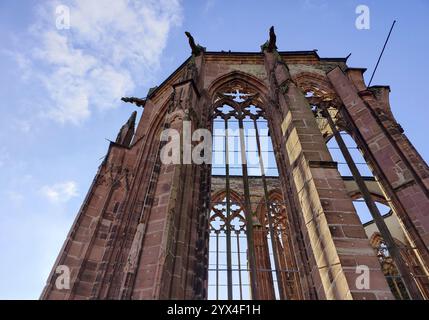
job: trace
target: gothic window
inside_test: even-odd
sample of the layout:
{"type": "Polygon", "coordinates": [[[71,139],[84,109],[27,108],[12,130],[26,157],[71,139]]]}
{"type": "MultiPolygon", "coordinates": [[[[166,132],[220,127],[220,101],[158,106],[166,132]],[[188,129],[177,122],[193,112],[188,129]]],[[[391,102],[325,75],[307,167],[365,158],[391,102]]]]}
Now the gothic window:
{"type": "Polygon", "coordinates": [[[274,299],[296,298],[296,287],[298,274],[292,258],[292,247],[287,219],[286,208],[279,191],[275,190],[269,196],[268,207],[263,203],[260,204],[260,210],[258,216],[259,221],[261,221],[261,225],[254,230],[255,236],[255,249],[262,248],[258,253],[257,261],[258,267],[262,270],[272,270],[268,275],[266,272],[258,272],[258,281],[265,291],[265,296],[274,299]]]}
{"type": "Polygon", "coordinates": [[[249,271],[247,265],[247,250],[246,227],[246,221],[245,214],[242,207],[237,201],[230,199],[229,204],[229,213],[227,209],[226,197],[222,197],[213,202],[210,217],[210,224],[209,228],[210,232],[209,251],[209,283],[208,294],[209,299],[225,299],[228,295],[228,265],[230,263],[232,280],[232,293],[234,299],[250,299],[249,280],[249,271]]]}
{"type": "Polygon", "coordinates": [[[278,188],[279,176],[268,123],[265,117],[265,112],[257,95],[242,89],[233,88],[218,95],[215,105],[212,122],[213,138],[212,177],[222,181],[222,192],[212,197],[210,221],[208,299],[285,299],[289,292],[293,292],[293,277],[289,277],[286,273],[295,271],[292,262],[287,265],[284,260],[291,259],[291,254],[287,255],[285,251],[291,249],[289,245],[285,246],[287,238],[285,205],[281,196],[277,196],[275,200],[270,199],[270,193],[274,187],[278,188]]]}
{"type": "Polygon", "coordinates": [[[400,275],[391,256],[389,252],[388,246],[382,238],[378,236],[373,243],[374,248],[377,254],[383,272],[385,276],[390,288],[392,293],[396,299],[403,300],[409,300],[410,298],[407,292],[406,288],[400,275]]]}

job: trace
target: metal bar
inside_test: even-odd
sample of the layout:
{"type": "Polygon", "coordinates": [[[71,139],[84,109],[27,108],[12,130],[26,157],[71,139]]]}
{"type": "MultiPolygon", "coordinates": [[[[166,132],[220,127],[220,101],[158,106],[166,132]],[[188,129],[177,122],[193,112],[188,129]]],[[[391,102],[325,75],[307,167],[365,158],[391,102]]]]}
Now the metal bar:
{"type": "MultiPolygon", "coordinates": [[[[224,152],[223,150],[212,150],[212,152],[217,153],[224,152]]],[[[234,153],[240,153],[240,151],[236,150],[232,150],[229,152],[234,153]]],[[[257,152],[257,150],[246,150],[246,152],[257,152]]],[[[268,153],[274,153],[274,151],[265,151],[268,153]]],[[[251,136],[254,137],[256,136],[251,136]]],[[[247,137],[249,137],[248,135],[247,137]]]]}
{"type": "MultiPolygon", "coordinates": [[[[279,271],[290,273],[299,273],[299,270],[287,269],[282,269],[279,271]]],[[[263,272],[271,272],[274,270],[270,269],[258,268],[258,271],[263,272]]],[[[242,267],[241,271],[249,271],[251,270],[247,268],[243,269],[242,267]]],[[[227,269],[220,268],[219,271],[226,271],[227,269]]],[[[210,271],[215,271],[216,269],[209,268],[210,271]]],[[[233,271],[237,271],[241,269],[235,268],[237,269],[233,269],[233,271]]]]}
{"type": "Polygon", "coordinates": [[[250,201],[250,194],[248,182],[248,177],[246,156],[245,151],[244,132],[243,123],[242,112],[240,109],[238,118],[240,136],[241,156],[242,170],[244,193],[244,198],[246,221],[246,227],[248,250],[248,259],[250,270],[251,289],[252,299],[258,300],[258,288],[256,278],[256,262],[254,252],[253,229],[253,225],[251,208],[250,201]]]}
{"type": "Polygon", "coordinates": [[[263,184],[264,195],[267,212],[267,217],[270,236],[271,245],[273,253],[273,257],[275,269],[275,271],[277,278],[277,282],[279,293],[281,301],[286,299],[285,293],[283,289],[283,279],[280,270],[278,255],[277,245],[274,236],[275,236],[273,227],[272,223],[271,210],[272,209],[269,203],[269,198],[268,189],[265,177],[264,163],[263,162],[260,141],[259,137],[259,133],[257,123],[255,118],[254,121],[254,127],[256,135],[256,140],[258,152],[259,161],[261,173],[261,177],[263,184]]]}
{"type": "MultiPolygon", "coordinates": [[[[230,168],[237,169],[241,168],[240,167],[239,165],[231,165],[230,168]]],[[[275,167],[268,167],[265,169],[272,170],[277,170],[277,168],[275,167]]],[[[222,166],[212,166],[212,168],[216,168],[220,169],[225,167],[222,166]]],[[[257,169],[258,167],[253,166],[249,166],[250,169],[257,169]]],[[[241,152],[240,153],[241,155],[241,152]]]]}
{"type": "MultiPolygon", "coordinates": [[[[327,147],[328,149],[333,150],[340,150],[340,148],[338,147],[327,147]]],[[[349,150],[350,149],[355,149],[357,150],[359,148],[351,146],[347,146],[349,150]]],[[[218,150],[214,149],[211,151],[216,152],[225,152],[222,150],[218,150]]],[[[273,150],[268,150],[264,152],[271,153],[275,153],[275,151],[273,150]]],[[[213,137],[226,137],[223,135],[213,135],[213,137]]],[[[245,150],[248,152],[257,152],[257,150],[245,150]]],[[[247,135],[247,137],[255,137],[255,135],[247,135]]],[[[236,150],[238,151],[229,151],[232,152],[237,153],[241,151],[236,150]]],[[[237,136],[230,136],[233,137],[239,137],[237,136]]]]}
{"type": "Polygon", "coordinates": [[[371,85],[373,78],[377,69],[382,56],[384,52],[386,46],[390,37],[391,33],[396,22],[396,20],[394,20],[391,27],[387,37],[385,41],[384,45],[377,61],[376,65],[369,82],[368,87],[371,85]]]}
{"type": "Polygon", "coordinates": [[[391,279],[395,287],[396,291],[399,296],[401,300],[404,300],[404,298],[398,285],[397,280],[396,278],[393,278],[391,279]]]}
{"type": "Polygon", "coordinates": [[[388,249],[396,265],[401,276],[404,280],[404,284],[408,292],[408,295],[413,299],[419,300],[422,298],[419,290],[415,282],[412,278],[402,258],[399,250],[392,236],[369,191],[353,159],[336,127],[326,106],[322,106],[322,111],[325,116],[344,157],[349,165],[350,170],[361,192],[367,206],[375,222],[377,227],[388,247],[388,249]]]}
{"type": "MultiPolygon", "coordinates": [[[[226,204],[226,201],[212,201],[209,203],[214,204],[226,204]]],[[[256,201],[256,202],[254,201],[249,202],[252,204],[258,204],[261,202],[256,201]]],[[[280,201],[277,203],[284,204],[286,203],[284,202],[280,202],[280,201]]],[[[360,200],[358,201],[362,201],[364,200],[360,200]]],[[[358,200],[353,200],[356,201],[358,200]]],[[[233,202],[232,204],[234,204],[233,202]]]]}
{"type": "MultiPolygon", "coordinates": [[[[243,120],[243,123],[250,123],[254,120],[243,120]]],[[[222,122],[222,120],[215,120],[217,119],[213,120],[213,122],[222,122]]]]}
{"type": "Polygon", "coordinates": [[[229,169],[229,159],[228,136],[228,120],[224,118],[225,128],[225,161],[226,183],[226,223],[225,227],[226,239],[227,263],[228,269],[227,273],[228,293],[228,300],[232,300],[233,296],[232,283],[231,256],[231,241],[230,206],[230,192],[229,169]]]}
{"type": "MultiPolygon", "coordinates": [[[[276,170],[279,168],[275,167],[267,167],[264,169],[271,170],[276,170]]],[[[233,165],[229,167],[233,169],[238,169],[241,167],[237,165],[233,165]]],[[[367,165],[367,163],[363,162],[355,162],[356,165],[367,165]]],[[[346,162],[337,162],[337,164],[342,165],[348,165],[348,163],[346,162]]],[[[216,166],[212,166],[212,168],[216,168],[220,169],[225,167],[221,166],[218,166],[214,165],[216,166]]],[[[249,165],[251,166],[247,166],[251,169],[256,169],[259,168],[252,165],[249,165]]]]}
{"type": "Polygon", "coordinates": [[[239,235],[240,234],[236,233],[237,246],[237,250],[238,266],[239,279],[240,297],[241,301],[243,299],[242,296],[242,286],[241,269],[241,264],[240,247],[240,240],[239,235]]]}
{"type": "Polygon", "coordinates": [[[219,300],[219,250],[218,252],[219,246],[219,234],[220,233],[216,232],[216,300],[219,300]]]}

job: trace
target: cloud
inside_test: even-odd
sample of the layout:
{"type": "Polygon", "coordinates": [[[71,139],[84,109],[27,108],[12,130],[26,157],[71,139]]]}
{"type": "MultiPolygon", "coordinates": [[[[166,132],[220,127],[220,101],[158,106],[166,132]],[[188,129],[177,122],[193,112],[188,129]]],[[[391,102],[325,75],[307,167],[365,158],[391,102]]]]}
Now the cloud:
{"type": "Polygon", "coordinates": [[[48,99],[41,115],[62,123],[79,124],[90,116],[93,109],[102,110],[116,107],[121,96],[131,93],[136,86],[144,84],[159,67],[161,55],[166,44],[170,29],[180,24],[182,19],[182,10],[179,0],[143,1],[125,0],[71,0],[62,2],[52,1],[40,5],[38,12],[38,21],[30,27],[30,37],[34,45],[28,57],[16,54],[15,59],[25,70],[32,66],[32,72],[46,91],[48,99]],[[55,9],[59,4],[68,6],[70,14],[70,29],[57,29],[56,22],[58,15],[55,9]]]}
{"type": "Polygon", "coordinates": [[[67,182],[58,183],[51,186],[46,185],[41,188],[41,194],[47,198],[50,202],[56,203],[67,202],[72,198],[78,196],[77,187],[76,182],[72,181],[65,181],[67,182]]]}
{"type": "Polygon", "coordinates": [[[21,72],[20,71],[20,76],[23,81],[25,81],[29,79],[31,74],[32,65],[31,61],[26,55],[21,52],[19,52],[7,49],[2,49],[1,48],[0,53],[12,59],[16,64],[21,72]]]}

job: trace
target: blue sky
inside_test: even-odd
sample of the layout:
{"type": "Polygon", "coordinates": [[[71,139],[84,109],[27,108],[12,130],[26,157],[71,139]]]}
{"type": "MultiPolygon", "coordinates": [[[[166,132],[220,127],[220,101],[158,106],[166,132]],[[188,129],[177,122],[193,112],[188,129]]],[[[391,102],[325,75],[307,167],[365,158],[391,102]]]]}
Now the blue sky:
{"type": "Polygon", "coordinates": [[[429,63],[426,57],[429,46],[427,20],[429,5],[428,1],[371,1],[367,0],[315,1],[270,1],[218,0],[181,2],[172,0],[152,1],[108,1],[72,0],[68,1],[4,0],[0,2],[0,70],[0,204],[0,250],[2,257],[0,267],[0,299],[37,299],[51,268],[108,146],[106,139],[113,139],[134,108],[119,101],[122,95],[145,96],[149,87],[157,85],[184,61],[190,53],[184,31],[190,31],[198,42],[210,50],[256,51],[267,38],[269,26],[275,25],[279,50],[317,50],[321,57],[343,57],[351,53],[349,66],[368,68],[368,81],[392,21],[397,18],[396,26],[373,83],[391,85],[391,103],[394,114],[409,138],[425,159],[429,159],[426,130],[429,114],[425,96],[429,63]],[[71,29],[58,31],[55,26],[55,7],[60,4],[70,6],[71,29]],[[370,30],[355,29],[356,8],[361,3],[370,8],[370,30]]]}

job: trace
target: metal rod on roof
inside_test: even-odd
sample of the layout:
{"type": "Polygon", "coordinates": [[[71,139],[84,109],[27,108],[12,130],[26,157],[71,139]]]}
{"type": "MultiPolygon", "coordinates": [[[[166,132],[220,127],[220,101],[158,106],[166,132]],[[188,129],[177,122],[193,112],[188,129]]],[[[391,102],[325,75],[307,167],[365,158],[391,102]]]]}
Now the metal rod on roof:
{"type": "Polygon", "coordinates": [[[396,22],[396,20],[394,20],[391,27],[385,42],[381,52],[380,54],[374,70],[371,77],[369,82],[368,87],[370,86],[373,79],[375,73],[377,69],[382,56],[384,52],[386,46],[390,37],[391,33],[396,22]]]}

